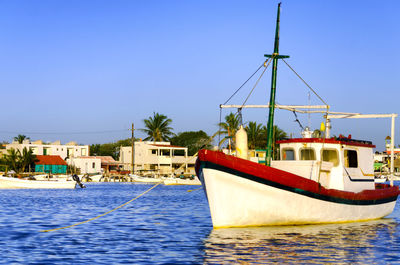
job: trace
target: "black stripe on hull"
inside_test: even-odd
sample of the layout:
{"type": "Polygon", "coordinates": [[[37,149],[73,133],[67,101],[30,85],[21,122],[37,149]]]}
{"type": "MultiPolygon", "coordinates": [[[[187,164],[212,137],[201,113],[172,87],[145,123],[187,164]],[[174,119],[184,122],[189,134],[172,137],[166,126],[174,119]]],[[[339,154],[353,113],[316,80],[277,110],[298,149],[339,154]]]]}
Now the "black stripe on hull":
{"type": "Polygon", "coordinates": [[[249,174],[229,168],[207,161],[201,161],[201,168],[207,168],[216,170],[231,174],[236,176],[250,180],[258,183],[270,186],[276,188],[299,194],[312,198],[324,201],[337,203],[351,205],[375,205],[389,203],[397,200],[397,195],[391,197],[375,200],[355,200],[336,197],[329,196],[300,189],[288,186],[272,181],[265,179],[249,174]]]}

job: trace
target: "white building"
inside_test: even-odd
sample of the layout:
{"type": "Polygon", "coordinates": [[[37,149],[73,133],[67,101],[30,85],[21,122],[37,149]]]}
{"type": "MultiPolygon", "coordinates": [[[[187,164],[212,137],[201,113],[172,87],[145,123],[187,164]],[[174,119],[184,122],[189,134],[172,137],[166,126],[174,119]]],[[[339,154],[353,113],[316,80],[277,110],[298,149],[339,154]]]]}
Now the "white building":
{"type": "Polygon", "coordinates": [[[58,141],[51,143],[44,143],[40,140],[32,142],[28,139],[27,139],[21,144],[15,141],[10,144],[6,144],[6,150],[12,149],[17,149],[21,151],[25,148],[32,150],[34,155],[59,155],[62,159],[66,160],[66,158],[85,156],[89,156],[89,145],[79,145],[75,142],[70,142],[64,145],[63,145],[58,141]]]}
{"type": "Polygon", "coordinates": [[[79,169],[81,174],[95,174],[100,173],[102,172],[101,163],[101,158],[93,156],[87,156],[85,157],[74,157],[67,160],[68,164],[69,164],[79,169]]]}
{"type": "MultiPolygon", "coordinates": [[[[182,147],[170,145],[170,142],[155,142],[145,141],[135,142],[134,150],[135,148],[134,163],[135,173],[139,173],[144,175],[149,174],[169,175],[170,174],[195,174],[194,169],[194,165],[197,157],[189,157],[188,152],[186,147],[182,147]]],[[[132,147],[120,147],[120,156],[119,161],[123,166],[124,170],[131,170],[132,156],[132,147]]]]}

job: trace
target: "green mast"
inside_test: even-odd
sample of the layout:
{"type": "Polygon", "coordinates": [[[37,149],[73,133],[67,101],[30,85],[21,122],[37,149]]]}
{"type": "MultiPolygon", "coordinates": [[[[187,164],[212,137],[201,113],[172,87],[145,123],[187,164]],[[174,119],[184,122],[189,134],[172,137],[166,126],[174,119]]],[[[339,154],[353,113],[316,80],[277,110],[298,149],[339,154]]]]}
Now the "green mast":
{"type": "Polygon", "coordinates": [[[275,101],[276,87],[277,71],[278,59],[289,58],[289,56],[279,55],[279,34],[280,12],[280,7],[281,3],[279,3],[278,6],[275,37],[274,50],[273,55],[265,55],[265,57],[272,58],[273,62],[271,85],[270,99],[269,108],[269,112],[267,128],[267,150],[266,165],[269,166],[271,165],[272,155],[273,137],[274,119],[275,101]]]}

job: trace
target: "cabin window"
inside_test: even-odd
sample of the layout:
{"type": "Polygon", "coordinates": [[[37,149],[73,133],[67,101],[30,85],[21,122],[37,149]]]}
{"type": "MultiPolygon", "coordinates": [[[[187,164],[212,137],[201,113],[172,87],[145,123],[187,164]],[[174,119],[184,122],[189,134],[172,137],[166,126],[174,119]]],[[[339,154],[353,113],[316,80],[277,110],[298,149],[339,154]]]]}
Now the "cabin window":
{"type": "Polygon", "coordinates": [[[290,148],[284,148],[282,151],[282,160],[295,160],[295,156],[294,149],[290,148]]]}
{"type": "Polygon", "coordinates": [[[337,150],[331,149],[323,149],[322,152],[322,161],[331,162],[332,162],[334,167],[338,166],[339,163],[338,154],[337,150]]]}
{"type": "Polygon", "coordinates": [[[350,168],[357,168],[358,166],[357,151],[353,150],[344,150],[345,167],[350,168]]]}
{"type": "Polygon", "coordinates": [[[313,148],[302,148],[300,151],[300,160],[316,160],[315,151],[313,148]]]}

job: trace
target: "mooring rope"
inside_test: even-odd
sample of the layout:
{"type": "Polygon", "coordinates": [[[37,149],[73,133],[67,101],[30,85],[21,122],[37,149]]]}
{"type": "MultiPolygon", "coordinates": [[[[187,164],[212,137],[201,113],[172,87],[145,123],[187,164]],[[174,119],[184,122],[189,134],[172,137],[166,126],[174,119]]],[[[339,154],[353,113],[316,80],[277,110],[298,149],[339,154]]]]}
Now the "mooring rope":
{"type": "Polygon", "coordinates": [[[202,188],[202,185],[201,187],[191,190],[187,190],[187,192],[192,192],[198,190],[202,188]]]}
{"type": "Polygon", "coordinates": [[[126,205],[139,198],[153,189],[162,183],[163,182],[160,182],[156,184],[149,189],[142,193],[136,197],[125,203],[107,212],[90,219],[77,223],[67,226],[58,228],[45,230],[41,230],[40,232],[50,232],[68,228],[76,226],[92,221],[108,214],[126,205]]]}

